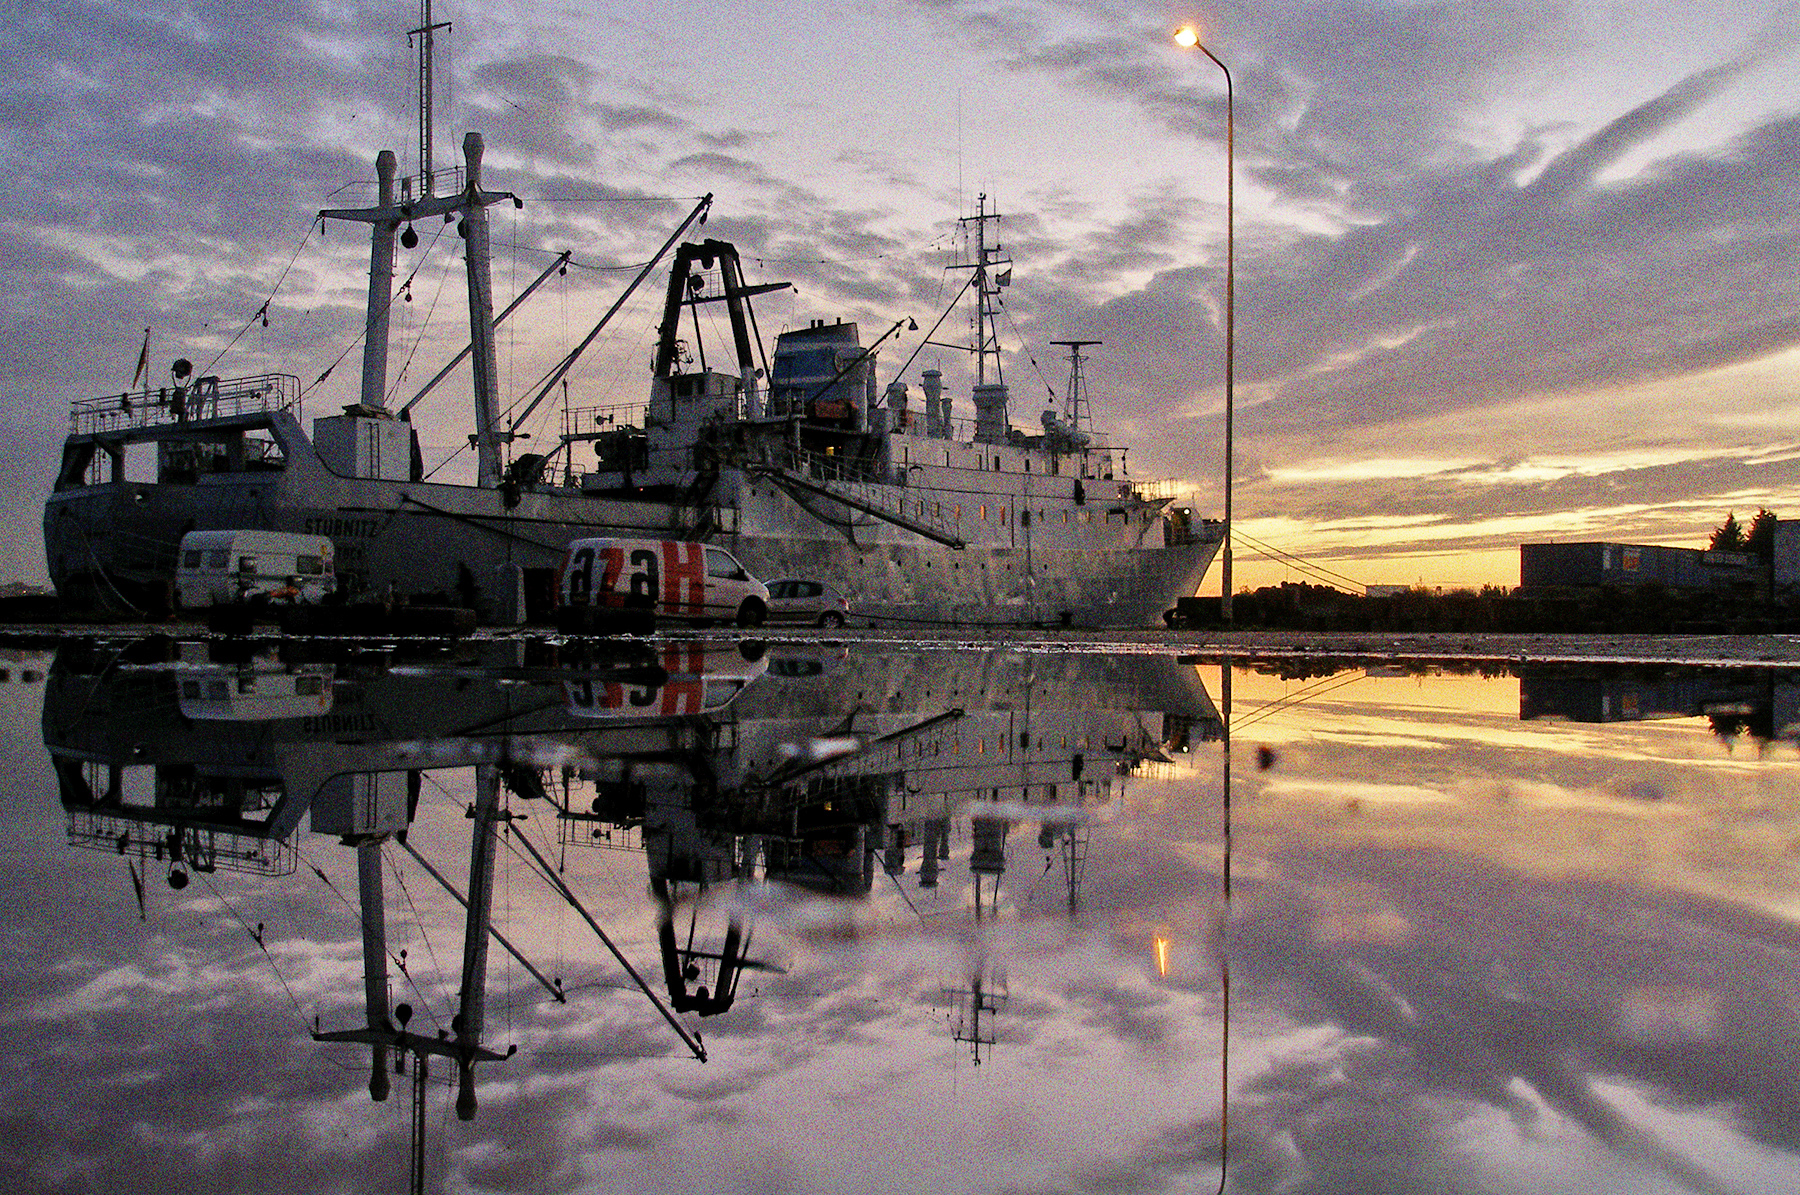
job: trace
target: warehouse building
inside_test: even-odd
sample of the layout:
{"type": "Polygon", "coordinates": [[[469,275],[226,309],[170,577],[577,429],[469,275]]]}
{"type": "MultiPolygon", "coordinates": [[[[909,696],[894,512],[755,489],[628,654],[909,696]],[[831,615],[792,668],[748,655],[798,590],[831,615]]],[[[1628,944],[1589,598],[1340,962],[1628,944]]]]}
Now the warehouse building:
{"type": "Polygon", "coordinates": [[[1800,523],[1778,524],[1774,562],[1753,554],[1660,546],[1598,542],[1521,544],[1521,591],[1528,594],[1613,587],[1622,589],[1653,585],[1672,590],[1732,594],[1748,597],[1768,594],[1777,580],[1785,577],[1789,589],[1800,583],[1800,523]]]}

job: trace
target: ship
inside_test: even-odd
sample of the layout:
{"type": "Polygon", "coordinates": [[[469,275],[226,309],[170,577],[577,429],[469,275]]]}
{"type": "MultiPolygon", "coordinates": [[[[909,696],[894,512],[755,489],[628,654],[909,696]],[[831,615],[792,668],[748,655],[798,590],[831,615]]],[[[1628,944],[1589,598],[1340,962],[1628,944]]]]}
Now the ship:
{"type": "Polygon", "coordinates": [[[296,375],[199,376],[178,360],[171,385],[77,400],[43,523],[48,571],[62,601],[76,607],[159,614],[171,607],[179,541],[187,531],[254,528],[332,537],[342,593],[349,599],[465,606],[491,625],[516,625],[550,616],[558,567],[571,539],[610,535],[719,543],[757,576],[816,578],[848,596],[860,621],[872,625],[1151,627],[1177,599],[1193,595],[1223,539],[1224,526],[1179,503],[1177,485],[1131,478],[1125,448],[1094,428],[1081,381],[1084,341],[1068,341],[1072,374],[1060,410],[1045,409],[1035,429],[1013,426],[997,334],[1000,293],[1011,277],[985,196],[970,221],[975,249],[962,290],[976,306],[972,420],[956,416],[939,369],[877,387],[878,350],[907,320],[865,345],[856,323],[820,320],[778,333],[771,354],[760,338],[752,300],[787,283],[749,283],[736,245],[717,239],[679,242],[711,204],[704,198],[645,269],[670,263],[647,399],[563,410],[561,437],[547,452],[517,451],[520,424],[576,359],[573,352],[518,417],[502,414],[497,376],[487,208],[518,197],[482,188],[482,136],[467,134],[461,186],[446,195],[398,176],[392,152],[377,158],[378,200],[371,208],[322,210],[318,217],[370,227],[371,262],[360,400],[305,426],[296,375]],[[472,485],[427,478],[408,405],[388,405],[388,312],[394,300],[395,244],[415,244],[415,222],[456,221],[465,240],[476,468],[472,485]],[[709,345],[700,315],[723,309],[730,342],[709,345]]]}

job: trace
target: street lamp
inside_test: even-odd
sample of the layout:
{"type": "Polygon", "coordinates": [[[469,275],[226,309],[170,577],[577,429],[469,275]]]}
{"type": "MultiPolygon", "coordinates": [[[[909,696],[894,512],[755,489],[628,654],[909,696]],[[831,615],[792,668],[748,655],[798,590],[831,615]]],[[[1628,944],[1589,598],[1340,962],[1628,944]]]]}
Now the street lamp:
{"type": "Polygon", "coordinates": [[[1224,528],[1221,584],[1221,619],[1228,624],[1233,623],[1232,528],[1234,449],[1234,345],[1235,341],[1234,148],[1233,88],[1230,71],[1220,59],[1201,42],[1198,32],[1192,27],[1183,27],[1174,34],[1175,43],[1184,48],[1198,48],[1224,73],[1227,92],[1227,266],[1225,296],[1225,482],[1224,528]]]}

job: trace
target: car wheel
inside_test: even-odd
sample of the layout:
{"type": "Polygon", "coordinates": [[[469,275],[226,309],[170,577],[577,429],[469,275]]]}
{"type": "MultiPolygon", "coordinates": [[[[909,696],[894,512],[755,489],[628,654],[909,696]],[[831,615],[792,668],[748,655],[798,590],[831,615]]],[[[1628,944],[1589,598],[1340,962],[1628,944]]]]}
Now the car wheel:
{"type": "Polygon", "coordinates": [[[818,626],[825,628],[837,628],[845,625],[845,617],[838,611],[826,611],[818,618],[818,626]]]}
{"type": "Polygon", "coordinates": [[[737,626],[741,628],[749,628],[760,627],[766,620],[766,608],[763,603],[751,597],[740,606],[736,620],[737,626]]]}

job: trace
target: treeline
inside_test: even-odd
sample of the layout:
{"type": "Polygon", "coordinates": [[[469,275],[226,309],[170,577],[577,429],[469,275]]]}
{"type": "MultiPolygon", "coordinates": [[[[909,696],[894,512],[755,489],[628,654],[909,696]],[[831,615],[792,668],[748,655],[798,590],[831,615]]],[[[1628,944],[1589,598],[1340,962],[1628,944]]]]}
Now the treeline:
{"type": "MultiPolygon", "coordinates": [[[[1654,583],[1625,588],[1615,587],[1555,596],[1524,595],[1498,586],[1438,591],[1419,588],[1369,597],[1314,584],[1286,583],[1235,595],[1232,625],[1241,629],[1373,632],[1520,633],[1759,633],[1800,632],[1800,607],[1791,603],[1772,604],[1737,595],[1678,591],[1654,583]]],[[[1164,619],[1173,627],[1221,627],[1217,597],[1184,599],[1164,619]]]]}

